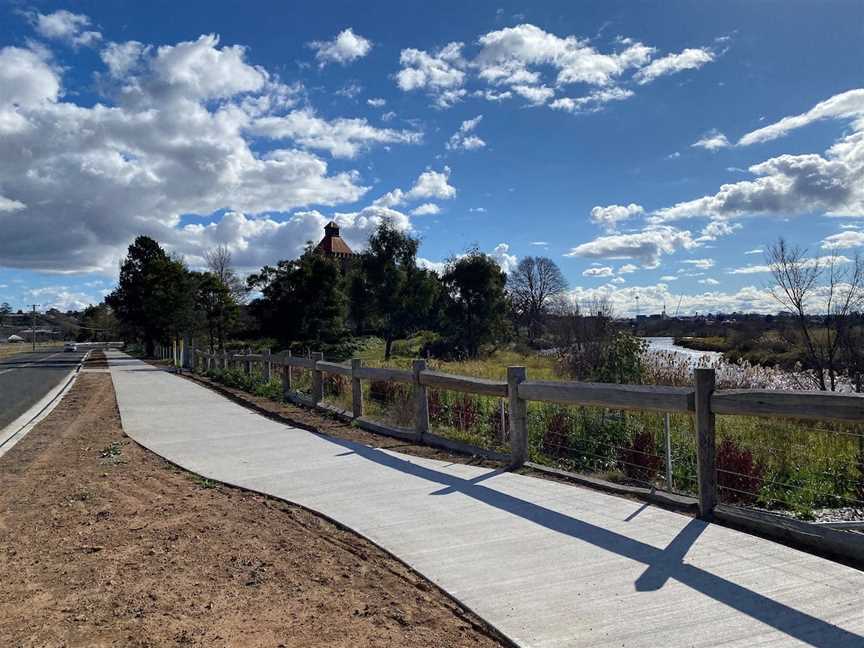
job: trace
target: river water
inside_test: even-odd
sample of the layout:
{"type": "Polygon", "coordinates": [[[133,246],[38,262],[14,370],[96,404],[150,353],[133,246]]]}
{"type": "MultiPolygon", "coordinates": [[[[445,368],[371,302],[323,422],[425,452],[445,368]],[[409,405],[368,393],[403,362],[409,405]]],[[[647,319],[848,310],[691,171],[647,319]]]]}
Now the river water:
{"type": "Polygon", "coordinates": [[[696,365],[702,357],[710,360],[715,360],[722,356],[721,352],[700,351],[686,348],[674,343],[674,338],[670,337],[645,337],[644,339],[649,343],[648,352],[672,352],[678,354],[687,358],[691,365],[696,365]]]}

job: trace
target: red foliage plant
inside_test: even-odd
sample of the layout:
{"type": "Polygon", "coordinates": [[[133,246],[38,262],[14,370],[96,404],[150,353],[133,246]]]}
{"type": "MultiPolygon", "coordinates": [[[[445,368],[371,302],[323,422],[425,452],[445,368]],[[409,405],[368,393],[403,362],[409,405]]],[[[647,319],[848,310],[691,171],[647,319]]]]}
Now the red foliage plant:
{"type": "Polygon", "coordinates": [[[655,441],[654,434],[649,431],[641,431],[634,434],[627,448],[619,450],[619,462],[624,473],[627,477],[641,482],[652,483],[657,476],[663,462],[662,458],[655,454],[655,441]]]}
{"type": "Polygon", "coordinates": [[[741,448],[733,439],[722,439],[716,450],[716,459],[718,492],[723,501],[733,503],[752,503],[756,500],[761,487],[765,470],[763,465],[754,459],[751,451],[745,448],[741,448]]]}

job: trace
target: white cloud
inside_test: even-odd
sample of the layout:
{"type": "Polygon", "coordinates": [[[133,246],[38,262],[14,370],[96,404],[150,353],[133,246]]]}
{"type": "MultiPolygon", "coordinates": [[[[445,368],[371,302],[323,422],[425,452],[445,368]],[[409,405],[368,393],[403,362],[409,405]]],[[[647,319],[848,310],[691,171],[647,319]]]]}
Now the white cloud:
{"type": "Polygon", "coordinates": [[[384,98],[371,98],[367,100],[367,104],[372,107],[379,108],[384,107],[387,103],[384,98]]]}
{"type": "Polygon", "coordinates": [[[764,254],[764,251],[762,248],[753,248],[755,249],[748,250],[743,253],[746,255],[764,254]]]}
{"type": "Polygon", "coordinates": [[[582,276],[589,277],[610,277],[614,276],[614,271],[612,267],[606,266],[600,266],[598,267],[593,267],[589,268],[582,272],[582,276]]]}
{"type": "Polygon", "coordinates": [[[486,78],[498,84],[515,84],[536,83],[538,79],[526,66],[550,65],[557,70],[556,84],[586,83],[605,87],[629,68],[637,67],[648,62],[654,50],[640,43],[629,43],[623,51],[610,54],[601,54],[586,41],[573,35],[562,38],[530,24],[521,24],[488,33],[480,37],[481,50],[475,61],[481,72],[486,71],[486,78]],[[497,70],[505,70],[504,74],[498,73],[497,70]]]}
{"type": "Polygon", "coordinates": [[[275,139],[290,139],[305,148],[325,150],[335,157],[352,158],[373,144],[392,144],[396,143],[415,144],[422,141],[422,133],[412,131],[377,128],[369,124],[365,118],[340,118],[330,121],[317,116],[310,108],[299,109],[282,116],[268,116],[257,119],[248,127],[249,132],[275,139]]]}
{"type": "Polygon", "coordinates": [[[447,266],[447,263],[443,261],[433,261],[423,258],[417,257],[417,263],[418,267],[433,271],[440,276],[444,274],[447,266]]]}
{"type": "Polygon", "coordinates": [[[702,279],[698,280],[698,283],[708,285],[719,285],[720,282],[717,280],[709,277],[709,278],[702,279]]]}
{"type": "Polygon", "coordinates": [[[827,236],[822,242],[821,247],[824,249],[843,249],[854,248],[864,246],[864,233],[853,230],[847,230],[839,233],[827,236]]]}
{"type": "Polygon", "coordinates": [[[367,55],[373,46],[371,41],[353,32],[353,29],[349,27],[341,32],[333,39],[329,41],[315,41],[308,43],[309,47],[315,51],[315,57],[321,68],[331,63],[346,65],[367,55]]]}
{"type": "Polygon", "coordinates": [[[85,45],[92,45],[101,40],[102,36],[100,32],[86,29],[92,24],[88,16],[80,14],[75,14],[66,10],[60,10],[50,14],[37,13],[31,16],[37,32],[45,38],[59,40],[75,46],[85,45]]]}
{"type": "MultiPolygon", "coordinates": [[[[814,267],[816,265],[824,266],[829,263],[842,264],[848,263],[852,260],[845,256],[839,255],[835,256],[831,256],[815,257],[808,259],[800,264],[802,268],[814,267]]],[[[749,265],[728,270],[728,274],[758,274],[771,272],[771,266],[767,264],[761,265],[749,265]]]]}
{"type": "Polygon", "coordinates": [[[486,146],[486,142],[472,133],[482,119],[482,115],[479,115],[475,118],[463,121],[458,131],[451,136],[445,146],[449,150],[475,150],[486,146]]]}
{"type": "Polygon", "coordinates": [[[855,119],[864,117],[864,89],[854,89],[834,96],[819,103],[808,111],[798,115],[785,117],[774,123],[746,134],[739,140],[738,144],[745,146],[772,140],[783,136],[792,130],[803,127],[817,121],[825,119],[855,119]]]}
{"type": "Polygon", "coordinates": [[[599,110],[606,104],[613,101],[619,101],[627,99],[633,96],[634,92],[631,90],[617,87],[607,89],[603,89],[592,92],[588,95],[576,98],[566,97],[559,98],[549,104],[550,108],[564,111],[572,113],[576,113],[584,111],[595,111],[599,110]]]}
{"type": "Polygon", "coordinates": [[[690,249],[696,245],[692,239],[690,232],[666,226],[648,228],[638,233],[622,234],[614,234],[600,237],[572,248],[565,256],[598,259],[633,259],[650,268],[657,267],[663,254],[671,254],[680,249],[690,249]]]}
{"type": "Polygon", "coordinates": [[[79,311],[91,305],[101,301],[101,296],[89,295],[66,286],[45,286],[27,291],[32,301],[39,301],[40,309],[45,310],[56,309],[61,312],[72,311],[79,311]]]}
{"type": "Polygon", "coordinates": [[[446,165],[441,172],[430,170],[424,171],[418,178],[414,185],[405,195],[406,200],[412,200],[429,198],[446,199],[452,199],[456,194],[456,190],[453,186],[449,184],[450,168],[446,165]]]}
{"type": "Polygon", "coordinates": [[[697,69],[710,62],[716,60],[713,52],[706,48],[688,48],[677,54],[671,54],[654,60],[646,66],[641,69],[633,76],[637,83],[646,84],[662,76],[679,72],[684,70],[697,69]]]}
{"type": "Polygon", "coordinates": [[[548,246],[549,244],[548,242],[544,241],[534,241],[530,242],[530,245],[535,246],[548,246]]]}
{"type": "Polygon", "coordinates": [[[667,281],[665,282],[671,281],[675,281],[679,278],[678,277],[674,275],[664,275],[660,277],[661,282],[662,281],[667,281]]]}
{"type": "Polygon", "coordinates": [[[753,286],[747,286],[733,292],[709,291],[698,294],[672,293],[666,284],[660,283],[653,285],[620,287],[609,283],[596,287],[576,287],[570,291],[569,296],[575,303],[587,303],[601,298],[609,300],[616,315],[624,316],[635,315],[637,299],[641,313],[660,313],[665,305],[680,303],[680,314],[716,312],[750,312],[775,313],[780,307],[767,290],[753,286]]]}
{"type": "Polygon", "coordinates": [[[450,168],[446,165],[441,172],[428,169],[420,174],[411,189],[407,191],[397,188],[381,196],[373,202],[373,205],[383,207],[393,207],[411,201],[427,199],[439,199],[443,200],[455,198],[456,188],[449,184],[450,168]]]}
{"type": "Polygon", "coordinates": [[[26,127],[26,119],[20,110],[15,110],[16,106],[23,109],[34,108],[57,101],[60,90],[60,79],[53,69],[39,56],[33,51],[16,47],[0,48],[0,133],[11,131],[15,124],[26,127]],[[9,125],[4,128],[4,123],[9,125]]]}
{"type": "Polygon", "coordinates": [[[508,274],[515,270],[518,264],[518,257],[509,253],[509,245],[505,243],[499,243],[494,249],[491,255],[497,262],[503,271],[508,274]]]}
{"type": "MultiPolygon", "coordinates": [[[[278,213],[313,206],[331,206],[355,202],[367,191],[355,170],[330,171],[326,162],[312,153],[292,147],[252,147],[246,133],[259,118],[272,116],[294,100],[289,89],[262,68],[247,64],[243,46],[220,46],[216,36],[203,36],[196,40],[152,49],[146,46],[106,47],[106,71],[125,72],[114,81],[106,75],[106,103],[75,104],[75,93],[62,93],[59,75],[36,51],[20,48],[2,48],[0,61],[0,193],[7,201],[0,240],[0,265],[60,272],[99,270],[114,273],[125,248],[138,233],[150,235],[183,253],[194,247],[194,234],[177,228],[183,214],[211,219],[218,210],[236,210],[257,227],[282,222],[278,213]],[[276,214],[262,220],[255,216],[276,214]]],[[[359,149],[371,140],[349,129],[348,140],[359,149]]],[[[273,248],[264,261],[270,263],[286,254],[273,248]]],[[[336,119],[326,127],[345,126],[336,119]]],[[[217,226],[226,218],[215,216],[217,226]]]]}
{"type": "Polygon", "coordinates": [[[430,215],[437,214],[441,211],[439,206],[433,203],[423,203],[411,211],[411,214],[416,216],[425,215],[430,215]]]}
{"type": "Polygon", "coordinates": [[[691,145],[692,147],[703,148],[707,150],[712,151],[722,148],[729,148],[731,145],[726,136],[715,129],[708,132],[701,137],[701,138],[691,145]]]}
{"type": "Polygon", "coordinates": [[[634,203],[627,205],[619,205],[615,204],[606,206],[596,206],[592,208],[590,218],[593,223],[602,227],[608,231],[612,231],[616,230],[619,223],[630,219],[644,213],[643,206],[634,203]]]}
{"type": "Polygon", "coordinates": [[[424,90],[434,98],[437,107],[446,108],[459,101],[467,92],[462,88],[466,76],[464,70],[467,64],[460,54],[464,43],[452,42],[435,52],[431,53],[411,48],[402,50],[400,57],[402,68],[395,76],[398,87],[403,91],[424,90]]]}
{"type": "Polygon", "coordinates": [[[534,105],[541,105],[545,103],[555,95],[554,90],[544,85],[533,86],[531,85],[520,84],[512,86],[512,91],[527,100],[534,105]]]}
{"type": "Polygon", "coordinates": [[[620,266],[618,270],[618,274],[627,274],[635,272],[640,268],[633,264],[625,264],[620,266]]]}
{"type": "Polygon", "coordinates": [[[699,269],[706,270],[712,268],[715,264],[715,259],[703,258],[701,259],[690,259],[682,260],[680,263],[690,265],[699,269]]]}
{"type": "Polygon", "coordinates": [[[25,204],[19,201],[10,199],[0,195],[0,213],[5,212],[11,212],[27,208],[25,204]]]}
{"type": "Polygon", "coordinates": [[[129,41],[122,43],[109,42],[99,54],[103,61],[108,67],[110,75],[115,78],[119,79],[124,77],[132,71],[134,71],[151,48],[138,41],[129,41]]]}
{"type": "Polygon", "coordinates": [[[487,209],[484,207],[472,207],[474,208],[469,208],[468,212],[477,213],[486,213],[487,209]]]}
{"type": "Polygon", "coordinates": [[[497,102],[521,96],[534,106],[548,105],[554,109],[573,113],[600,110],[607,102],[623,100],[633,95],[633,91],[620,85],[633,80],[643,84],[660,76],[687,69],[695,69],[715,59],[715,54],[707,48],[689,49],[654,60],[655,48],[628,38],[617,38],[611,51],[601,53],[588,39],[572,35],[560,36],[530,24],[524,23],[482,34],[477,41],[480,48],[472,60],[463,55],[464,44],[456,41],[432,52],[414,49],[402,50],[400,61],[402,67],[395,77],[397,84],[403,91],[424,90],[432,96],[438,108],[448,108],[470,93],[465,86],[475,79],[488,87],[471,90],[470,95],[497,102]],[[560,97],[553,101],[556,91],[572,84],[585,84],[598,88],[581,97],[560,97]]]}

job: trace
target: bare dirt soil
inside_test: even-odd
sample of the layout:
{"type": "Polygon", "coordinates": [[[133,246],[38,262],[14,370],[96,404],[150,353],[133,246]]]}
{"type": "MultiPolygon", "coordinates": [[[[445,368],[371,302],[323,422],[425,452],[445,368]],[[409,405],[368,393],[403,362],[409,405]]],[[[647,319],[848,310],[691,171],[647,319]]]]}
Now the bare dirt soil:
{"type": "Polygon", "coordinates": [[[370,543],[296,506],[208,482],[176,468],[135,444],[122,433],[110,375],[84,372],[56,410],[0,460],[0,644],[3,648],[46,646],[334,646],[503,646],[479,621],[422,578],[370,543]]]}

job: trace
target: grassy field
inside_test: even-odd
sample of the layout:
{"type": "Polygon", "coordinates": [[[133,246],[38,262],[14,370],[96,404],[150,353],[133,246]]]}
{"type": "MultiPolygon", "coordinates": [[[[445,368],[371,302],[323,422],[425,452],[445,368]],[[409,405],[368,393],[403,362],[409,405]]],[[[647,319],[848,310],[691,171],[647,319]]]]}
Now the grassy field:
{"type": "MultiPolygon", "coordinates": [[[[29,343],[0,343],[0,358],[6,357],[18,354],[32,352],[32,345],[29,343]]],[[[46,351],[54,349],[61,349],[64,342],[58,341],[37,343],[36,348],[37,351],[46,351]]]]}

